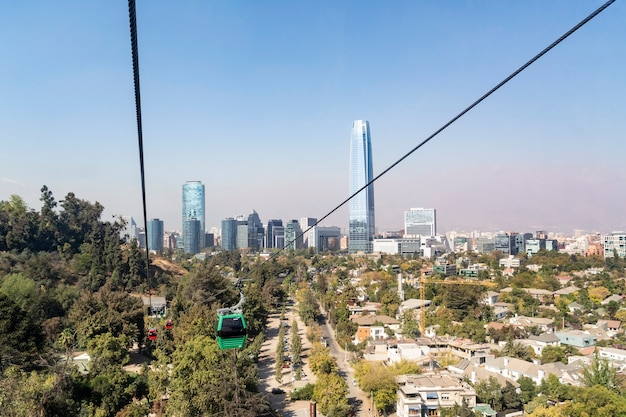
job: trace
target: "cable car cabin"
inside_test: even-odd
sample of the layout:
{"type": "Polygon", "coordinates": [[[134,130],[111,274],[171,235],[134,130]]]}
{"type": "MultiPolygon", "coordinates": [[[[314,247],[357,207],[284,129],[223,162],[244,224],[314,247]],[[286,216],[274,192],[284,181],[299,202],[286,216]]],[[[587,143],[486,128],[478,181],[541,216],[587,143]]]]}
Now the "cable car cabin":
{"type": "Polygon", "coordinates": [[[173,326],[173,321],[170,319],[169,318],[166,322],[165,326],[166,330],[171,330],[173,326]]]}
{"type": "Polygon", "coordinates": [[[243,347],[246,339],[246,323],[243,314],[232,313],[230,314],[219,315],[216,330],[216,335],[219,348],[223,350],[226,349],[234,349],[243,347]]]}
{"type": "Polygon", "coordinates": [[[152,328],[148,330],[148,339],[151,341],[155,341],[157,338],[157,329],[153,328],[152,328]]]}

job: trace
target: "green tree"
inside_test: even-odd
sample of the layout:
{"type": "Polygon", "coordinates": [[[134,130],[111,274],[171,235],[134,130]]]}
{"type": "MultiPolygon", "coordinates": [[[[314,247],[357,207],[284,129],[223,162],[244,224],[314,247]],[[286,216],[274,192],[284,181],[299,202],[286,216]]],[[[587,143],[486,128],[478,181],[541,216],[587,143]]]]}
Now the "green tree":
{"type": "Polygon", "coordinates": [[[317,382],[314,387],[313,398],[317,403],[319,409],[322,414],[327,415],[338,407],[343,405],[347,405],[347,396],[348,388],[344,379],[336,373],[325,373],[319,375],[317,382]]]}
{"type": "Polygon", "coordinates": [[[598,385],[602,386],[611,391],[618,392],[619,384],[618,386],[617,371],[610,363],[608,359],[602,358],[596,353],[590,364],[583,366],[581,380],[584,385],[588,387],[592,387],[598,385]]]}
{"type": "Polygon", "coordinates": [[[199,336],[185,343],[182,347],[173,353],[170,387],[171,394],[167,406],[167,415],[181,417],[220,415],[235,415],[245,417],[251,417],[268,412],[269,406],[260,394],[250,391],[245,387],[252,386],[247,379],[251,374],[246,369],[241,369],[233,363],[234,353],[227,351],[220,351],[216,341],[206,336],[199,336]]]}
{"type": "Polygon", "coordinates": [[[335,358],[330,353],[330,349],[321,345],[320,343],[314,343],[309,359],[309,364],[311,371],[319,377],[326,374],[337,373],[338,367],[335,358]]]}
{"type": "Polygon", "coordinates": [[[541,364],[552,363],[560,361],[567,364],[567,356],[565,351],[559,346],[548,345],[547,347],[546,345],[542,351],[541,362],[543,363],[541,364]]]}
{"type": "Polygon", "coordinates": [[[40,329],[16,303],[11,300],[4,294],[0,293],[0,370],[12,365],[25,366],[33,366],[32,362],[43,346],[43,339],[40,329]]]}
{"type": "Polygon", "coordinates": [[[498,381],[495,377],[491,376],[487,381],[481,381],[475,384],[475,390],[478,398],[476,399],[481,401],[480,402],[488,403],[494,410],[498,411],[502,410],[502,389],[498,381]]]}
{"type": "Polygon", "coordinates": [[[126,335],[128,341],[142,341],[144,333],[144,313],[143,304],[140,298],[130,296],[129,294],[113,291],[108,283],[96,293],[84,292],[69,312],[69,320],[78,337],[79,345],[83,346],[96,335],[110,333],[114,336],[126,335]]]}
{"type": "Polygon", "coordinates": [[[390,408],[396,402],[396,394],[397,384],[395,378],[396,375],[393,369],[387,367],[380,363],[365,361],[361,361],[355,365],[355,377],[361,389],[365,392],[372,392],[377,409],[382,410],[390,408]]]}
{"type": "Polygon", "coordinates": [[[521,376],[517,381],[520,386],[520,399],[523,404],[529,403],[536,395],[537,388],[534,382],[531,378],[525,376],[521,376]]]}
{"type": "Polygon", "coordinates": [[[505,386],[502,390],[502,406],[504,410],[516,410],[521,409],[522,405],[520,394],[518,394],[515,387],[508,381],[507,381],[505,386]]]}

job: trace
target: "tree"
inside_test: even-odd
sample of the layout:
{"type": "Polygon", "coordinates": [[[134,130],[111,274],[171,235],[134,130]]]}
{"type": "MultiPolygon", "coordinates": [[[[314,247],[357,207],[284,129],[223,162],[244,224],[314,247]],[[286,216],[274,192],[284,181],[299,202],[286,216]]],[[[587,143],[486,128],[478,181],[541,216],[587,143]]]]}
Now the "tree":
{"type": "Polygon", "coordinates": [[[503,356],[507,356],[516,358],[530,362],[533,355],[532,348],[521,343],[514,342],[513,340],[509,340],[505,345],[502,350],[496,353],[496,356],[500,357],[503,356]]]}
{"type": "Polygon", "coordinates": [[[43,339],[40,329],[22,309],[5,295],[0,292],[0,370],[12,365],[25,366],[33,366],[32,361],[43,346],[43,339]]]}
{"type": "Polygon", "coordinates": [[[206,336],[199,336],[190,340],[173,353],[170,387],[171,394],[168,401],[167,410],[168,415],[175,415],[179,417],[186,417],[208,415],[235,415],[243,417],[251,417],[265,413],[269,410],[268,404],[259,393],[250,391],[245,388],[252,385],[247,379],[253,375],[247,370],[235,365],[231,351],[220,351],[216,341],[206,336]]]}
{"type": "Polygon", "coordinates": [[[521,409],[522,404],[520,396],[517,392],[515,387],[508,381],[507,381],[505,386],[502,390],[502,406],[504,410],[516,410],[521,409]]]}
{"type": "Polygon", "coordinates": [[[517,381],[520,386],[520,399],[523,404],[527,404],[536,396],[536,392],[537,388],[534,382],[531,378],[525,376],[521,376],[517,381]]]}
{"type": "Polygon", "coordinates": [[[583,366],[581,381],[585,386],[590,387],[598,385],[602,386],[611,391],[618,392],[618,386],[617,371],[606,358],[600,358],[597,352],[596,352],[590,364],[583,366]]]}
{"type": "Polygon", "coordinates": [[[551,363],[560,361],[567,364],[567,356],[565,350],[559,346],[549,345],[545,346],[542,352],[541,360],[542,364],[551,363]]]}
{"type": "Polygon", "coordinates": [[[394,404],[396,399],[396,394],[397,384],[395,380],[396,374],[389,368],[380,363],[364,361],[360,361],[355,367],[355,377],[361,389],[365,392],[372,392],[377,409],[384,410],[388,408],[394,404]]]}
{"type": "Polygon", "coordinates": [[[481,402],[488,403],[494,410],[498,411],[502,410],[502,390],[498,380],[491,375],[487,381],[481,381],[475,384],[475,388],[476,394],[478,398],[481,402]]]}
{"type": "Polygon", "coordinates": [[[129,342],[134,341],[142,341],[144,333],[144,313],[143,304],[140,298],[130,296],[129,294],[113,291],[108,283],[96,293],[84,292],[69,312],[69,318],[78,337],[79,345],[84,346],[90,339],[99,334],[110,333],[116,337],[124,334],[129,342]]]}
{"type": "Polygon", "coordinates": [[[347,396],[348,388],[344,379],[334,372],[330,373],[320,374],[314,388],[313,395],[313,399],[317,402],[319,409],[322,414],[327,415],[338,407],[343,405],[347,405],[347,396]]]}
{"type": "Polygon", "coordinates": [[[309,366],[312,372],[314,372],[318,377],[325,374],[329,374],[337,372],[338,368],[336,360],[330,353],[330,349],[321,345],[320,343],[314,343],[309,359],[309,366]]]}

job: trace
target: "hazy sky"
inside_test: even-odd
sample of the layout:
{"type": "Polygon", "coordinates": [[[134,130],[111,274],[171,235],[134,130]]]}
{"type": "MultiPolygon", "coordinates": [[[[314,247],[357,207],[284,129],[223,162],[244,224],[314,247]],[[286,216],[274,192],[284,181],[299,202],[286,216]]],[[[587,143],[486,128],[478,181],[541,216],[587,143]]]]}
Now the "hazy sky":
{"type": "MultiPolygon", "coordinates": [[[[603,3],[598,1],[280,1],[182,1],[138,0],[137,11],[148,216],[164,219],[166,230],[180,229],[182,183],[200,179],[206,186],[206,226],[218,226],[223,218],[257,211],[264,223],[271,218],[321,217],[347,197],[350,130],[353,119],[369,119],[373,139],[374,173],[379,173],[603,3]]],[[[620,0],[375,184],[376,222],[380,231],[403,228],[403,211],[412,207],[436,207],[440,230],[571,231],[575,228],[605,232],[626,228],[626,5],[620,0]]],[[[2,1],[0,8],[0,202],[17,193],[38,211],[41,186],[46,184],[60,201],[68,192],[106,207],[104,221],[117,214],[131,215],[142,225],[140,176],[135,119],[127,4],[126,0],[34,1],[2,1]]],[[[347,207],[322,224],[347,227],[347,207]]]]}

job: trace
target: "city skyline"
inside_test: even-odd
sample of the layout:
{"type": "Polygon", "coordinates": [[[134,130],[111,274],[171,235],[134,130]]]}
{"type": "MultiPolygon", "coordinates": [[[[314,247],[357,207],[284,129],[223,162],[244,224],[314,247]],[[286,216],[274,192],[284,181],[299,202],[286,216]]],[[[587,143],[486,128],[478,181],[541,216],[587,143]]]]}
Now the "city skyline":
{"type": "MultiPolygon", "coordinates": [[[[206,229],[220,226],[222,219],[257,211],[265,223],[269,219],[321,218],[349,195],[346,132],[352,120],[363,117],[375,125],[376,175],[588,14],[598,5],[585,2],[456,2],[452,4],[401,1],[390,4],[356,2],[279,4],[190,2],[180,6],[157,0],[137,5],[139,54],[142,94],[148,219],[161,218],[167,230],[182,230],[180,184],[193,178],[206,185],[207,206],[206,229]]],[[[436,207],[439,230],[545,230],[569,232],[575,229],[604,232],[626,229],[623,156],[626,152],[625,66],[626,6],[618,1],[427,145],[376,182],[376,223],[379,231],[401,229],[404,211],[414,207],[436,207]]],[[[0,187],[0,202],[19,194],[32,209],[40,209],[40,188],[46,184],[58,201],[69,193],[104,206],[104,221],[115,215],[130,215],[143,224],[126,4],[65,1],[63,7],[38,0],[26,4],[15,2],[1,6],[0,51],[6,59],[0,73],[0,187]]],[[[320,225],[348,228],[348,208],[344,205],[320,225]]]]}

